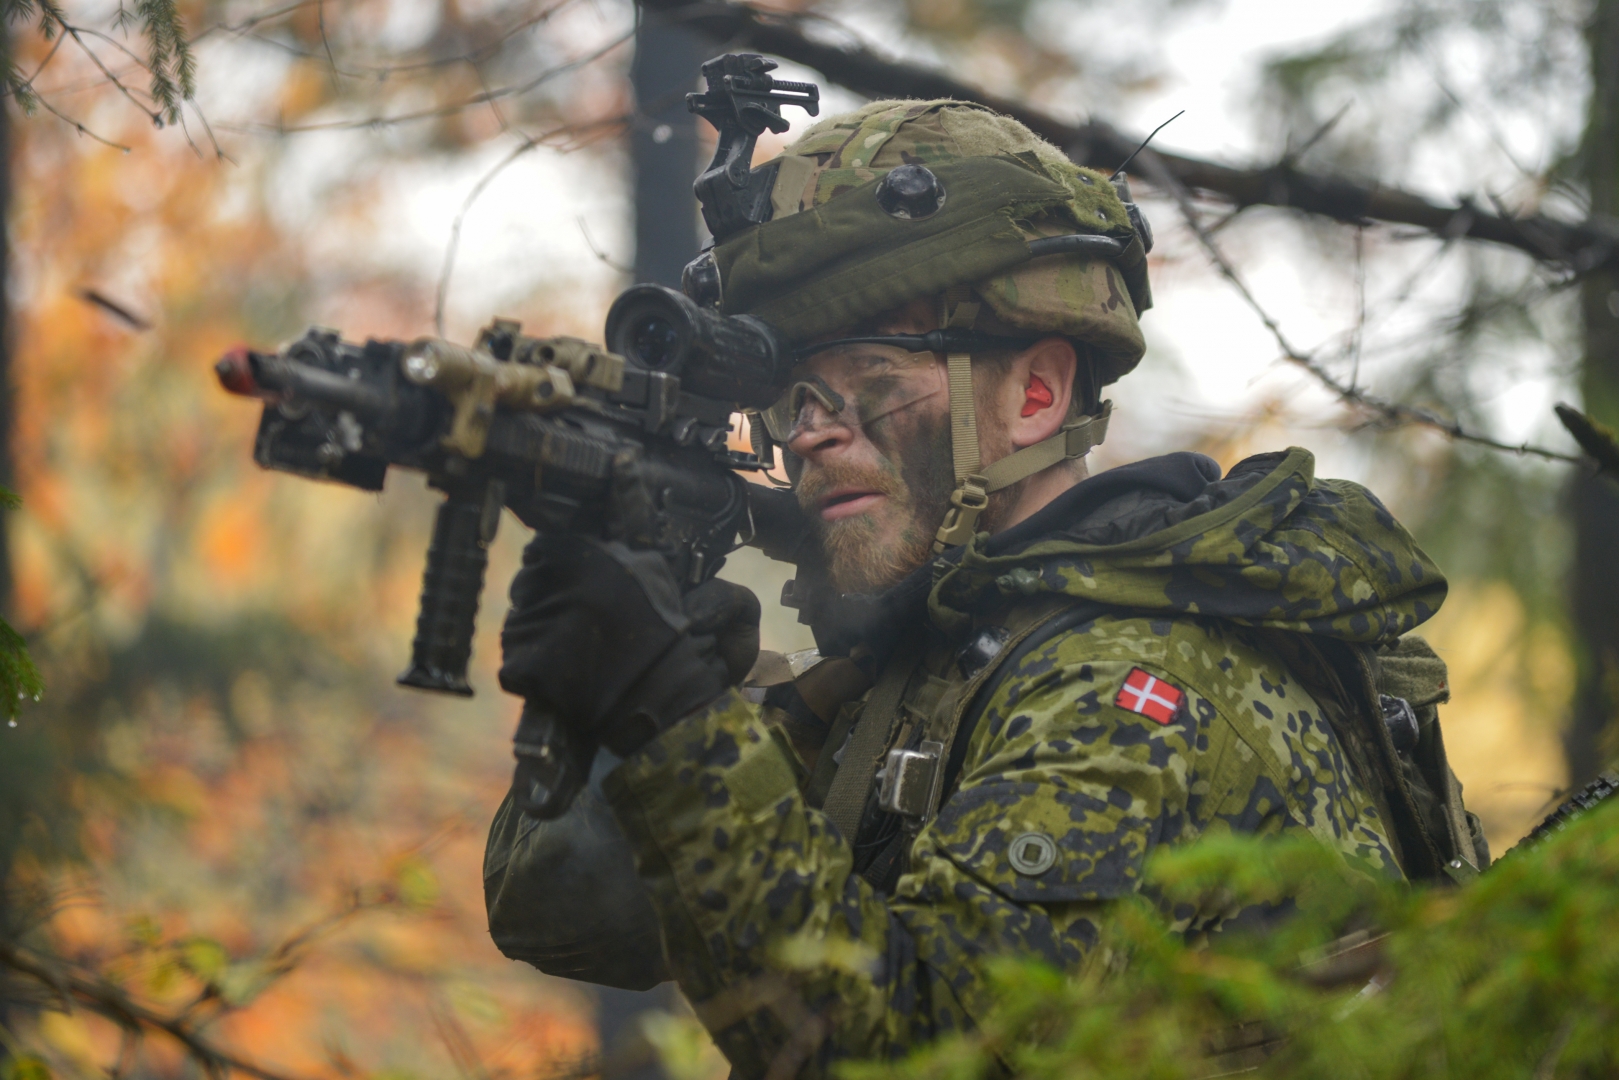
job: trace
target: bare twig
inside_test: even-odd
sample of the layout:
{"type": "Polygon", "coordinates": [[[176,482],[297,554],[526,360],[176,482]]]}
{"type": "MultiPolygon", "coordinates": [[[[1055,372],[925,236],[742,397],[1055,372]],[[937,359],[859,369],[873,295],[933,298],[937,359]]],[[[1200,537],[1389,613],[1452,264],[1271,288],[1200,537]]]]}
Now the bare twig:
{"type": "Polygon", "coordinates": [[[56,971],[51,964],[25,950],[7,943],[0,943],[0,965],[47,986],[60,986],[73,1001],[127,1029],[145,1029],[163,1033],[175,1041],[212,1076],[234,1071],[261,1080],[296,1080],[291,1076],[268,1069],[220,1047],[198,1032],[186,1020],[161,1013],[132,999],[123,989],[108,981],[64,965],[56,971]]]}
{"type": "Polygon", "coordinates": [[[463,224],[472,206],[487,188],[502,172],[519,158],[541,144],[538,138],[528,137],[479,179],[465,198],[452,224],[435,293],[434,323],[436,335],[442,338],[445,334],[444,319],[447,297],[463,224]]]}
{"type": "Polygon", "coordinates": [[[324,0],[294,0],[294,2],[270,9],[244,19],[237,23],[217,23],[205,28],[192,37],[188,43],[194,45],[216,32],[243,33],[265,22],[279,18],[324,0]]]}
{"type": "Polygon", "coordinates": [[[529,136],[481,177],[470,190],[452,224],[435,293],[434,325],[437,336],[444,337],[444,318],[446,303],[463,225],[469,210],[491,183],[507,168],[521,157],[537,147],[545,145],[560,136],[588,129],[618,128],[630,122],[632,116],[622,115],[582,125],[567,125],[536,136],[529,136]]]}
{"type": "Polygon", "coordinates": [[[1571,463],[1580,462],[1578,457],[1527,443],[1514,445],[1466,430],[1457,420],[1444,417],[1428,409],[1393,402],[1365,392],[1353,381],[1346,383],[1322,365],[1314,355],[1294,346],[1278,323],[1258,301],[1204,226],[1186,188],[1165,168],[1157,155],[1149,150],[1141,158],[1150,178],[1173,195],[1189,228],[1193,231],[1219,273],[1229,282],[1272,335],[1284,358],[1303,369],[1348,404],[1374,414],[1388,424],[1424,426],[1440,431],[1453,439],[1512,453],[1571,463]]]}
{"type": "Polygon", "coordinates": [[[1443,62],[1433,49],[1431,43],[1424,42],[1419,52],[1428,69],[1428,73],[1439,91],[1460,110],[1473,118],[1484,130],[1486,135],[1511,165],[1523,177],[1537,181],[1541,179],[1536,173],[1523,164],[1507,143],[1496,124],[1473,105],[1465,100],[1452,89],[1446,76],[1443,62]]]}
{"type": "Polygon", "coordinates": [[[194,99],[187,102],[196,114],[204,129],[213,148],[217,160],[224,160],[235,164],[235,160],[231,156],[224,152],[205,113],[199,104],[194,99]]]}
{"type": "MultiPolygon", "coordinates": [[[[1068,123],[1022,102],[991,94],[935,69],[891,59],[863,46],[843,47],[808,38],[801,29],[804,18],[724,0],[641,0],[641,6],[729,45],[771,53],[821,71],[829,80],[871,97],[953,98],[978,102],[1016,118],[1069,153],[1077,163],[1108,170],[1138,143],[1099,119],[1082,124],[1068,123]]],[[[1408,191],[1302,171],[1286,163],[1261,168],[1235,168],[1188,156],[1158,152],[1159,164],[1186,188],[1214,193],[1237,206],[1279,205],[1351,223],[1366,219],[1416,226],[1439,235],[1456,224],[1462,207],[1443,207],[1408,191]]],[[[1619,230],[1596,219],[1574,224],[1538,214],[1525,220],[1474,212],[1465,217],[1464,236],[1518,248],[1540,260],[1569,265],[1582,272],[1619,262],[1619,230]]]]}
{"type": "MultiPolygon", "coordinates": [[[[345,905],[293,933],[268,953],[261,961],[261,972],[266,986],[288,975],[296,968],[310,948],[366,911],[388,906],[396,902],[397,896],[391,891],[369,894],[357,889],[350,892],[345,905]]],[[[194,1025],[211,1021],[234,1007],[220,996],[217,987],[210,984],[181,1010],[178,1018],[194,1025]]]]}
{"type": "Polygon", "coordinates": [[[231,125],[233,129],[271,132],[280,135],[323,130],[344,130],[385,127],[415,121],[441,118],[505,98],[524,95],[553,79],[591,64],[633,39],[634,32],[630,31],[607,42],[592,52],[549,69],[523,83],[487,90],[450,104],[392,116],[375,116],[361,119],[339,120],[292,125],[280,124],[263,124],[231,125]]]}
{"type": "Polygon", "coordinates": [[[1356,226],[1354,234],[1354,248],[1355,260],[1357,313],[1351,341],[1352,365],[1350,383],[1351,387],[1357,387],[1367,318],[1366,303],[1366,282],[1364,252],[1364,227],[1356,226]]]}
{"type": "Polygon", "coordinates": [[[451,1008],[434,992],[429,989],[426,993],[428,1010],[441,1039],[451,1059],[464,1080],[490,1080],[490,1072],[478,1053],[476,1045],[451,1008]]]}
{"type": "Polygon", "coordinates": [[[109,298],[97,290],[87,287],[81,287],[76,292],[77,297],[90,305],[103,311],[132,330],[141,331],[149,330],[152,326],[151,322],[128,307],[109,298]]]}
{"type": "Polygon", "coordinates": [[[162,116],[138,100],[130,89],[106,65],[99,56],[83,39],[80,28],[57,17],[60,30],[73,38],[75,42],[101,72],[106,82],[110,84],[136,108],[140,110],[156,126],[160,127],[164,124],[162,116]]]}
{"type": "Polygon", "coordinates": [[[303,49],[293,44],[252,31],[263,19],[236,26],[212,26],[209,31],[221,30],[246,37],[301,59],[326,63],[335,75],[357,80],[376,81],[387,79],[395,75],[438,69],[463,63],[476,67],[500,51],[511,39],[544,22],[577,0],[559,0],[549,6],[499,33],[494,39],[461,54],[400,63],[378,64],[353,63],[339,64],[328,44],[323,54],[303,49]]]}
{"type": "Polygon", "coordinates": [[[81,122],[68,115],[53,105],[42,94],[34,93],[33,100],[42,108],[73,128],[79,133],[107,146],[127,153],[131,152],[131,147],[104,137],[91,130],[81,122]]]}
{"type": "Polygon", "coordinates": [[[1291,148],[1284,153],[1283,159],[1291,165],[1299,160],[1335,127],[1349,111],[1353,104],[1353,99],[1347,102],[1297,148],[1291,148]]]}
{"type": "Polygon", "coordinates": [[[327,33],[324,15],[324,2],[319,2],[317,6],[317,18],[320,37],[329,69],[332,85],[334,92],[340,92],[340,87],[337,80],[338,70],[327,33]]]}
{"type": "Polygon", "coordinates": [[[621,274],[632,274],[633,270],[615,261],[603,250],[599,249],[589,231],[587,224],[583,215],[576,215],[576,222],[584,239],[592,254],[606,266],[621,274]]]}
{"type": "MultiPolygon", "coordinates": [[[[31,75],[18,85],[28,87],[31,91],[33,83],[57,54],[62,44],[65,39],[63,35],[56,35],[50,49],[31,75]]],[[[14,92],[13,88],[8,87],[7,92],[14,92]]]]}

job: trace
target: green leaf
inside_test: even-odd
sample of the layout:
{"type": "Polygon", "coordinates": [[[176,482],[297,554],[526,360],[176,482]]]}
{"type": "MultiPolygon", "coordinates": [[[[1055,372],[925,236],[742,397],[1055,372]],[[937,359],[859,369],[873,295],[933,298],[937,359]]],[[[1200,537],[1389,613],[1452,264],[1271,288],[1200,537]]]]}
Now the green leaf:
{"type": "Polygon", "coordinates": [[[6,1066],[5,1080],[52,1080],[52,1073],[48,1065],[42,1058],[29,1054],[24,1054],[12,1059],[6,1066]]]}
{"type": "Polygon", "coordinates": [[[250,1003],[275,981],[275,974],[258,961],[245,961],[229,965],[217,978],[215,984],[221,997],[229,1004],[235,1007],[241,1007],[250,1003]]]}
{"type": "Polygon", "coordinates": [[[723,1060],[705,1028],[695,1017],[678,1015],[662,1011],[653,1011],[641,1016],[640,1025],[643,1036],[653,1048],[665,1074],[673,1080],[702,1080],[719,1075],[723,1060]]]}
{"type": "Polygon", "coordinates": [[[423,910],[433,907],[441,893],[435,873],[425,860],[415,856],[409,856],[400,862],[395,873],[395,878],[401,900],[409,907],[416,910],[423,910]]]}
{"type": "Polygon", "coordinates": [[[180,953],[183,966],[200,979],[210,984],[216,984],[229,966],[229,958],[223,946],[213,939],[199,937],[188,940],[181,946],[180,953]]]}

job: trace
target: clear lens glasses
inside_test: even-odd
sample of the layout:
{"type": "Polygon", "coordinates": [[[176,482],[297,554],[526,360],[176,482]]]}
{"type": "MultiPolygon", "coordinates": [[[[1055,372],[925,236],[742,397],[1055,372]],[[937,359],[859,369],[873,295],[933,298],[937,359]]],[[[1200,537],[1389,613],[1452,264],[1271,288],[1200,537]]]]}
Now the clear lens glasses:
{"type": "Polygon", "coordinates": [[[813,425],[832,423],[859,429],[926,399],[947,393],[945,370],[930,354],[903,353],[891,347],[880,349],[865,346],[844,349],[819,361],[774,404],[760,413],[766,430],[774,442],[785,445],[800,431],[813,425]]]}

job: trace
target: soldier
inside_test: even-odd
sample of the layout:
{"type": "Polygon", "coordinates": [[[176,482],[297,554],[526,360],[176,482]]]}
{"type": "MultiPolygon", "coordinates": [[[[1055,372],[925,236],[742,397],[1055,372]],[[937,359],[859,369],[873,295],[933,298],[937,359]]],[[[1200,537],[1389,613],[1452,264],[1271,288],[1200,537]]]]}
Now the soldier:
{"type": "MultiPolygon", "coordinates": [[[[813,537],[794,591],[817,635],[819,662],[761,660],[748,690],[734,687],[757,653],[758,601],[721,581],[681,598],[660,559],[577,538],[536,539],[513,586],[501,684],[595,734],[622,760],[567,822],[543,827],[502,808],[485,865],[492,927],[503,948],[558,973],[641,986],[661,975],[651,943],[741,1076],[825,1071],[836,1059],[889,1057],[982,1020],[991,1006],[984,965],[1012,953],[1076,971],[1091,953],[1111,901],[1138,890],[1151,851],[1213,833],[1310,834],[1369,872],[1432,881],[1474,873],[1488,858],[1445,759],[1434,706],[1446,696],[1442,663],[1410,631],[1435,613],[1447,590],[1442,574],[1371,493],[1350,482],[1317,479],[1302,448],[1250,457],[1225,475],[1205,456],[1176,453],[1087,477],[1084,455],[1104,437],[1111,407],[1100,391],[1135,367],[1144,350],[1137,316],[1148,304],[1145,222],[1105,175],[1077,167],[1017,122],[962,102],[883,101],[815,125],[756,175],[769,185],[770,219],[726,235],[691,277],[730,313],[760,316],[802,349],[797,382],[753,427],[779,446],[813,537]],[[644,894],[627,887],[629,849],[644,894]]],[[[1188,936],[1215,932],[1234,912],[1174,910],[1165,925],[1188,936]]]]}

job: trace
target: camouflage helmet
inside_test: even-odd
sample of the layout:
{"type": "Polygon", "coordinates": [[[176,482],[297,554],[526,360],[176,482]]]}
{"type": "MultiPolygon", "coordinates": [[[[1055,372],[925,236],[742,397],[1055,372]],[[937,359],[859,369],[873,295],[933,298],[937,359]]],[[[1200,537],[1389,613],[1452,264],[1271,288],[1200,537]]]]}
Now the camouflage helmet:
{"type": "Polygon", "coordinates": [[[711,255],[722,311],[759,317],[796,341],[808,341],[922,297],[969,287],[983,303],[976,329],[992,332],[1050,331],[1084,341],[1094,350],[1098,386],[1113,382],[1136,366],[1145,350],[1137,315],[1151,305],[1145,257],[1151,234],[1103,173],[1077,166],[1023,124],[972,102],[936,101],[879,101],[815,124],[773,160],[752,170],[771,203],[764,222],[718,238],[711,255]]]}

